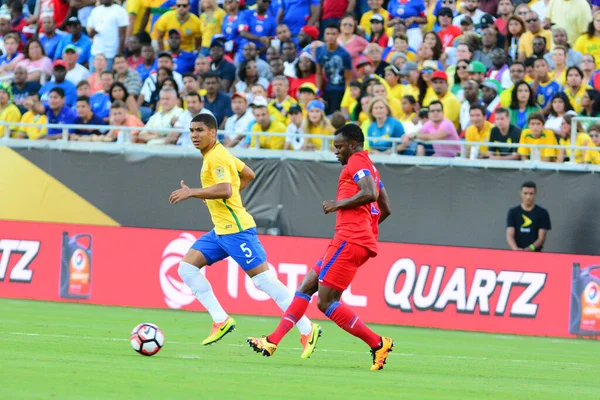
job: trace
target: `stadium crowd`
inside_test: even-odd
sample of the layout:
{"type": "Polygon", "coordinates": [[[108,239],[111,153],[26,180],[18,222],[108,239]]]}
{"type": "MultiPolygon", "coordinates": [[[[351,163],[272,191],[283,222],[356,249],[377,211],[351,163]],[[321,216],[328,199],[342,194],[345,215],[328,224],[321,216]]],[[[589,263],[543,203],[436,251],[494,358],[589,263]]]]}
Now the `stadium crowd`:
{"type": "Polygon", "coordinates": [[[46,128],[46,123],[82,125],[70,132],[70,140],[111,142],[118,139],[120,126],[133,128],[131,140],[137,143],[179,145],[190,144],[189,134],[168,130],[187,127],[194,114],[212,113],[224,133],[219,138],[228,147],[258,146],[265,149],[322,150],[323,138],[299,135],[329,135],[345,123],[359,123],[365,134],[369,151],[374,153],[452,157],[461,156],[460,140],[482,143],[461,154],[472,158],[519,159],[600,164],[600,125],[573,121],[574,116],[600,117],[600,0],[570,0],[464,0],[247,0],[127,0],[123,5],[110,0],[37,0],[6,0],[0,10],[0,123],[30,122],[36,126],[0,126],[0,135],[33,140],[62,138],[62,130],[46,128]],[[541,144],[571,146],[571,125],[576,124],[576,144],[589,150],[513,148],[498,147],[497,143],[541,144]],[[110,125],[113,129],[86,129],[85,125],[110,125]],[[446,140],[444,144],[426,144],[426,140],[446,140]],[[285,137],[260,134],[265,132],[286,133],[285,137]]]}

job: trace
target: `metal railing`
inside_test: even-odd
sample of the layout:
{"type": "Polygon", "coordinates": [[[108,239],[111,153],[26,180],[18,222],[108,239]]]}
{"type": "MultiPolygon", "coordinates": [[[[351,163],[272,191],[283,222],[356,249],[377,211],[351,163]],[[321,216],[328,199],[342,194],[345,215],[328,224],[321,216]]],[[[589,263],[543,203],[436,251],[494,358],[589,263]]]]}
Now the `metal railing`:
{"type": "MultiPolygon", "coordinates": [[[[131,143],[131,131],[144,132],[144,127],[134,127],[98,125],[52,124],[18,123],[9,123],[3,120],[0,125],[4,127],[4,132],[8,133],[8,127],[41,127],[51,129],[61,129],[61,134],[51,136],[60,136],[55,140],[40,140],[12,139],[7,133],[0,140],[0,144],[14,148],[67,150],[76,151],[116,153],[134,153],[175,157],[201,157],[200,152],[192,146],[162,145],[154,145],[131,143]],[[115,142],[82,142],[69,140],[71,129],[108,131],[117,129],[119,133],[115,142]]],[[[532,160],[527,161],[511,160],[470,159],[466,153],[467,146],[492,146],[498,148],[511,148],[516,149],[520,147],[540,150],[545,148],[562,149],[571,149],[572,159],[576,150],[600,150],[586,146],[575,146],[575,139],[577,135],[576,124],[573,124],[571,145],[567,147],[558,145],[538,145],[514,143],[489,143],[446,140],[424,141],[419,139],[417,143],[461,146],[461,156],[452,158],[407,156],[394,153],[387,155],[375,154],[371,155],[373,160],[385,164],[466,166],[484,168],[537,169],[600,172],[600,166],[587,164],[563,163],[555,163],[532,160]]],[[[260,141],[256,139],[253,147],[229,149],[234,155],[249,158],[284,158],[321,161],[337,161],[331,150],[333,135],[297,134],[300,138],[322,139],[322,150],[309,151],[260,149],[260,141]]],[[[219,130],[218,135],[236,135],[278,137],[287,137],[287,133],[253,132],[244,133],[219,130]]],[[[401,143],[402,138],[367,138],[372,142],[391,142],[394,148],[401,143]]],[[[182,128],[152,129],[157,132],[175,132],[184,133],[189,131],[182,128]]],[[[573,120],[589,120],[598,121],[598,119],[578,117],[573,120]]]]}

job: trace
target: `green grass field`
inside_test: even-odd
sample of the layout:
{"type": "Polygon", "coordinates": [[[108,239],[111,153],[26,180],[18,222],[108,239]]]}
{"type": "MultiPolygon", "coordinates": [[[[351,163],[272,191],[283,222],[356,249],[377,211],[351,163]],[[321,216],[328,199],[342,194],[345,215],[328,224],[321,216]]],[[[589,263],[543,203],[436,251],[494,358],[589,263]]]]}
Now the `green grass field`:
{"type": "Polygon", "coordinates": [[[316,352],[310,360],[300,360],[299,335],[295,331],[284,339],[274,357],[266,358],[255,353],[244,343],[247,336],[269,333],[278,319],[237,316],[238,329],[216,345],[203,348],[200,343],[209,331],[211,322],[207,314],[177,311],[108,307],[0,299],[0,400],[49,399],[318,399],[600,399],[600,342],[584,340],[565,340],[471,333],[385,326],[375,326],[375,330],[395,339],[396,347],[383,371],[369,372],[371,359],[365,345],[327,321],[323,323],[324,333],[316,352]],[[165,347],[154,357],[142,357],[131,349],[128,339],[131,329],[140,322],[152,322],[160,326],[166,337],[165,347]]]}

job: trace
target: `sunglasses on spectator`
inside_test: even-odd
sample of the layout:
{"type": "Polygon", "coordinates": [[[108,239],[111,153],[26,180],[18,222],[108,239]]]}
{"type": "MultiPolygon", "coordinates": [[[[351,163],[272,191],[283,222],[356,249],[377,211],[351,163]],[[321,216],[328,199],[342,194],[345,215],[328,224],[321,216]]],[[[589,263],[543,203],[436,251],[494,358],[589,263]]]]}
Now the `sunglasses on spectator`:
{"type": "Polygon", "coordinates": [[[442,1],[442,4],[453,4],[456,2],[453,0],[446,0],[442,1]]]}
{"type": "Polygon", "coordinates": [[[539,21],[539,19],[537,18],[533,18],[531,19],[527,19],[526,22],[529,23],[533,23],[539,21]]]}
{"type": "Polygon", "coordinates": [[[600,133],[595,133],[597,134],[589,134],[589,136],[593,138],[596,137],[600,137],[600,133]]]}
{"type": "Polygon", "coordinates": [[[424,74],[431,74],[435,71],[432,69],[423,69],[422,72],[424,74]]]}
{"type": "Polygon", "coordinates": [[[459,65],[458,64],[457,69],[462,70],[466,70],[468,67],[468,65],[459,65]]]}
{"type": "Polygon", "coordinates": [[[527,14],[529,11],[520,11],[522,12],[518,12],[518,15],[522,16],[527,14]]]}
{"type": "Polygon", "coordinates": [[[189,7],[189,4],[176,4],[177,8],[185,8],[189,7]]]}

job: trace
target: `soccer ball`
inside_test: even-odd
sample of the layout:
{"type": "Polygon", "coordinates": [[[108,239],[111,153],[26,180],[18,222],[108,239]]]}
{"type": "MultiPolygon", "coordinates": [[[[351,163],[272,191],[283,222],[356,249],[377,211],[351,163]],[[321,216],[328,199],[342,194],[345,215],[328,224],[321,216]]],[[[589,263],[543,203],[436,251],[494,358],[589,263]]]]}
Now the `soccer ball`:
{"type": "Polygon", "coordinates": [[[140,354],[146,356],[152,356],[159,352],[164,344],[164,334],[157,325],[150,323],[143,323],[138,325],[132,330],[130,338],[130,343],[133,349],[140,354]]]}

